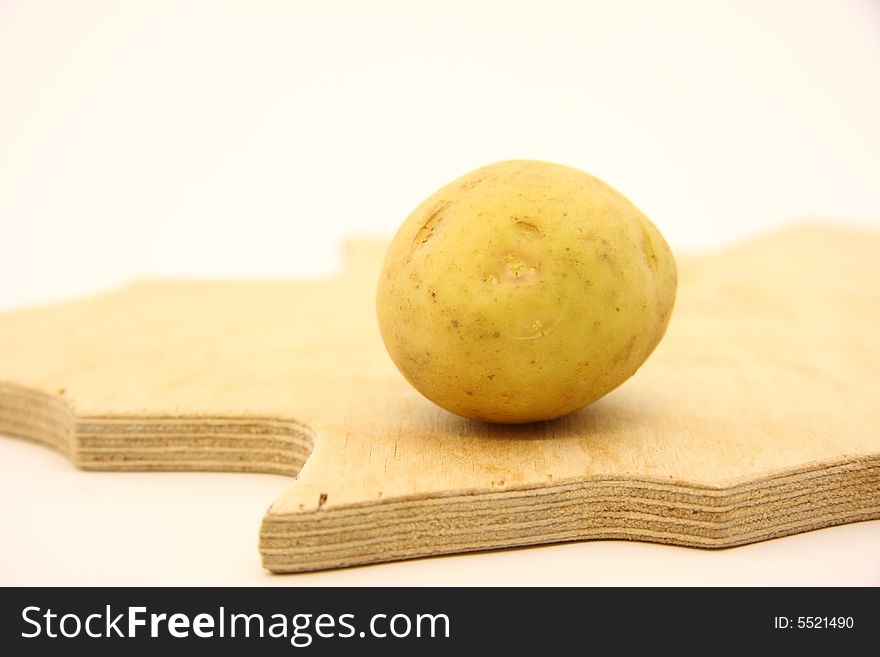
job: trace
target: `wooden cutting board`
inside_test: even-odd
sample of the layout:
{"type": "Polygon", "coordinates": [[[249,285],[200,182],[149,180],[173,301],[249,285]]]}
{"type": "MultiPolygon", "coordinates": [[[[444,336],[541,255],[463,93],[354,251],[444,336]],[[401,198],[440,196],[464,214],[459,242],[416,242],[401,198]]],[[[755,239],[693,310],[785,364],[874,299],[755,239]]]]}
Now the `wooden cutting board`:
{"type": "Polygon", "coordinates": [[[421,397],[398,374],[382,346],[374,316],[374,292],[383,245],[352,244],[345,273],[331,279],[294,282],[145,282],[94,298],[0,316],[0,432],[54,445],[81,468],[93,470],[222,470],[288,473],[294,478],[265,514],[259,540],[264,567],[277,572],[305,571],[447,553],[570,540],[616,538],[705,547],[729,547],[880,515],[880,234],[825,227],[798,227],[720,253],[679,259],[680,293],[666,339],[633,379],[589,408],[556,421],[520,426],[492,426],[450,415],[421,397]]]}

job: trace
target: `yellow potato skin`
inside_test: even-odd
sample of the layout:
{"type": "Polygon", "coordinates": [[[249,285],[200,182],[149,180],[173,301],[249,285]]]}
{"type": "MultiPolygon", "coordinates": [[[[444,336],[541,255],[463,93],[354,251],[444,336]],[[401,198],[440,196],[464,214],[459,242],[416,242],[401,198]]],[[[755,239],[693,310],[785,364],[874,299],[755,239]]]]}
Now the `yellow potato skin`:
{"type": "Polygon", "coordinates": [[[378,325],[390,356],[405,378],[427,398],[453,413],[478,420],[505,423],[523,423],[560,417],[588,405],[630,378],[662,339],[674,304],[677,276],[673,255],[659,231],[630,201],[605,183],[577,169],[541,161],[517,160],[496,163],[474,170],[437,191],[411,213],[392,240],[381,271],[377,297],[378,325]]]}

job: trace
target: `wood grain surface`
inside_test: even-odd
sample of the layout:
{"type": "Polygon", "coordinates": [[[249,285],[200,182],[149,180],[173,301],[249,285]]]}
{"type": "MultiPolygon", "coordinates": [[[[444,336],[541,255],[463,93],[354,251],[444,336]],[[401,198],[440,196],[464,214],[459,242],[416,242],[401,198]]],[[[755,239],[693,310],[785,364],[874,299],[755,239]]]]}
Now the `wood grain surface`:
{"type": "Polygon", "coordinates": [[[398,374],[381,344],[374,315],[374,293],[383,244],[350,244],[346,270],[335,278],[292,282],[143,282],[94,298],[0,315],[0,433],[34,439],[63,451],[76,465],[89,470],[224,470],[286,473],[295,477],[265,514],[259,539],[264,567],[276,572],[295,572],[464,551],[593,538],[620,538],[705,547],[729,547],[832,525],[880,517],[880,234],[840,228],[801,226],[716,253],[679,258],[679,297],[666,338],[633,379],[589,408],[558,420],[523,426],[491,426],[451,415],[422,398],[398,374]]]}

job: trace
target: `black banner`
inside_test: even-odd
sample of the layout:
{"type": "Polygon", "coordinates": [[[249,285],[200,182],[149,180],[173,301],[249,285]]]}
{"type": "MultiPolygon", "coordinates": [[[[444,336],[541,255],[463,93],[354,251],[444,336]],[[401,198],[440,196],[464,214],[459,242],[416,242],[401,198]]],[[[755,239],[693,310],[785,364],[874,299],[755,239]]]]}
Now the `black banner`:
{"type": "Polygon", "coordinates": [[[556,648],[585,654],[611,648],[626,652],[639,648],[662,649],[679,654],[737,648],[763,650],[800,647],[840,650],[880,644],[880,596],[877,589],[587,589],[579,588],[423,589],[317,589],[295,587],[271,589],[115,588],[3,589],[0,595],[0,645],[6,654],[82,649],[92,655],[116,655],[132,650],[161,650],[163,654],[189,654],[194,650],[233,654],[257,651],[261,654],[341,654],[380,650],[385,654],[448,655],[450,650],[488,648],[519,654],[556,648]]]}

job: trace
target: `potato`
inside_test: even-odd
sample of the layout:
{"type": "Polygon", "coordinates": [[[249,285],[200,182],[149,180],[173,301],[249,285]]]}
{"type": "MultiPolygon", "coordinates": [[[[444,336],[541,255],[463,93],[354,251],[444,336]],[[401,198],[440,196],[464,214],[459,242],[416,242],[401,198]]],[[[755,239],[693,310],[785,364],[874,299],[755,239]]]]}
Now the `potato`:
{"type": "Polygon", "coordinates": [[[391,242],[380,276],[376,306],[380,330],[391,358],[405,378],[428,399],[451,412],[474,419],[502,423],[520,423],[557,418],[592,403],[632,376],[663,337],[674,302],[677,278],[672,252],[657,228],[624,196],[594,177],[573,168],[540,161],[505,161],[479,168],[441,188],[412,212],[391,242]]]}

